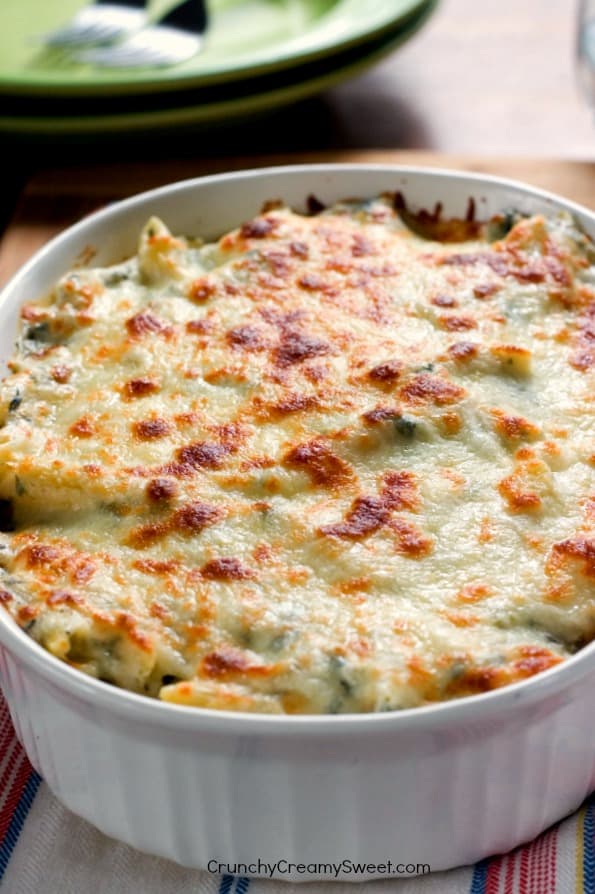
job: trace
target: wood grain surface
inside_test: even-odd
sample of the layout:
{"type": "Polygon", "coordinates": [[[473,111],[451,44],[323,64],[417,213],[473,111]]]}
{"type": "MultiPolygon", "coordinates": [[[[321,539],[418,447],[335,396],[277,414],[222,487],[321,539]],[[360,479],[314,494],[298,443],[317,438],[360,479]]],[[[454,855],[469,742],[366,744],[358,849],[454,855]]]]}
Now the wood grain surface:
{"type": "Polygon", "coordinates": [[[57,233],[89,212],[109,203],[144,190],[175,181],[214,172],[287,163],[340,162],[407,164],[474,171],[514,178],[552,191],[595,209],[595,163],[525,158],[488,158],[427,152],[346,150],[341,152],[264,156],[217,160],[172,160],[109,165],[79,166],[46,170],[33,176],[23,192],[15,214],[0,244],[0,283],[4,283],[34,252],[57,233]]]}
{"type": "MultiPolygon", "coordinates": [[[[580,0],[440,0],[439,9],[417,36],[368,73],[338,87],[311,103],[308,148],[317,148],[323,133],[333,146],[421,148],[446,152],[593,159],[595,151],[595,116],[580,93],[575,55],[577,14],[580,0]]],[[[294,133],[307,126],[307,115],[296,122],[294,133]]]]}

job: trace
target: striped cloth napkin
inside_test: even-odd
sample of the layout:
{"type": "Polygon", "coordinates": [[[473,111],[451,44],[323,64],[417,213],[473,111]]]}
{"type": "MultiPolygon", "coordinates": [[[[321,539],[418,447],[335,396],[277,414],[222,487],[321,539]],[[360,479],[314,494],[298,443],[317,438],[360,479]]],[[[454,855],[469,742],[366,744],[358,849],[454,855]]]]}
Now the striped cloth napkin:
{"type": "MultiPolygon", "coordinates": [[[[166,860],[148,856],[108,838],[84,821],[74,816],[57,801],[31,766],[15,736],[5,703],[0,695],[0,894],[81,894],[88,891],[98,894],[248,894],[285,894],[319,894],[323,887],[338,894],[349,894],[358,889],[338,882],[332,888],[320,882],[295,885],[277,880],[260,880],[184,869],[166,860]]],[[[369,883],[371,894],[496,894],[595,894],[595,794],[573,816],[552,828],[531,843],[507,855],[482,861],[475,866],[413,878],[394,879],[369,883]]]]}

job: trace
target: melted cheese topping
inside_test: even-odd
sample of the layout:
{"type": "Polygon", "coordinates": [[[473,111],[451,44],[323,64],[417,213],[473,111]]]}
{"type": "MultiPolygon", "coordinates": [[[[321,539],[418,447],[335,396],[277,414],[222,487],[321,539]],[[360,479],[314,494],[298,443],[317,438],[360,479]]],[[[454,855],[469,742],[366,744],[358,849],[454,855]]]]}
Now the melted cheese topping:
{"type": "Polygon", "coordinates": [[[277,206],[211,245],[173,237],[159,220],[151,220],[142,234],[138,256],[110,269],[77,270],[62,278],[48,301],[24,306],[22,334],[2,388],[0,446],[2,604],[39,643],[74,667],[122,687],[182,704],[265,712],[310,713],[394,710],[487,690],[530,676],[563,660],[595,635],[595,388],[595,275],[593,247],[568,217],[497,220],[487,227],[441,224],[438,242],[405,226],[406,212],[389,195],[364,203],[345,203],[310,217],[277,206]]]}

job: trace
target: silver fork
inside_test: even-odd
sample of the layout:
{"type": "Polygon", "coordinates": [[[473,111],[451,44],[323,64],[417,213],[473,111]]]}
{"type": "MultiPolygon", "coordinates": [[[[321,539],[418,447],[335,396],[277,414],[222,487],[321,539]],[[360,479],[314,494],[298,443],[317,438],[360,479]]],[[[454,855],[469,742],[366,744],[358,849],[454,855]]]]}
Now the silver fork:
{"type": "Polygon", "coordinates": [[[185,0],[154,25],[148,25],[116,45],[91,48],[76,55],[77,60],[99,66],[116,68],[149,67],[166,67],[181,63],[197,54],[201,49],[203,42],[203,34],[207,26],[207,12],[204,0],[185,0]]]}
{"type": "Polygon", "coordinates": [[[70,47],[82,45],[97,45],[108,44],[122,39],[141,29],[148,21],[146,9],[146,0],[98,0],[80,10],[69,23],[60,28],[41,36],[40,40],[48,47],[70,47]]]}

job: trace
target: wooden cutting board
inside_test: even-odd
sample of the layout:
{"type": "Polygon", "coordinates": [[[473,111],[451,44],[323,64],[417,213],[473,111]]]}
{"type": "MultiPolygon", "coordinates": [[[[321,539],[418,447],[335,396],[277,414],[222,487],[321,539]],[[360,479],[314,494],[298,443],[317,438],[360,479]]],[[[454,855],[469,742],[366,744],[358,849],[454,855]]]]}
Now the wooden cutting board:
{"type": "Polygon", "coordinates": [[[54,235],[89,212],[111,202],[160,185],[209,173],[270,165],[321,162],[391,163],[467,170],[513,178],[560,194],[595,210],[595,163],[525,158],[483,158],[435,153],[391,150],[375,151],[366,150],[281,156],[251,157],[211,160],[195,159],[148,161],[101,166],[97,165],[45,170],[32,176],[23,190],[13,217],[6,230],[0,244],[0,285],[4,284],[33,253],[54,235]]]}

